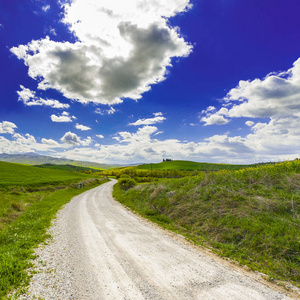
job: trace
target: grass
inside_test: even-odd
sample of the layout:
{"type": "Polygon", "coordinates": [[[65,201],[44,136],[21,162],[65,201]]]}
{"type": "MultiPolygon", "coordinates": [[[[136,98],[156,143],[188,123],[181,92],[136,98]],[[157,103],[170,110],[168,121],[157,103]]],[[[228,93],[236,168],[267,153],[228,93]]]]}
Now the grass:
{"type": "Polygon", "coordinates": [[[99,172],[103,169],[98,169],[86,167],[79,166],[67,164],[63,165],[49,164],[43,164],[41,165],[35,165],[35,167],[41,168],[45,168],[57,170],[60,170],[76,172],[85,172],[89,173],[94,172],[99,172]]]}
{"type": "Polygon", "coordinates": [[[122,203],[149,219],[164,227],[184,235],[196,243],[209,247],[220,255],[234,260],[253,269],[267,274],[270,279],[274,279],[291,282],[299,287],[300,277],[300,161],[295,161],[255,167],[234,171],[223,171],[205,174],[200,176],[175,179],[148,184],[139,185],[127,191],[122,191],[117,184],[114,190],[114,197],[122,203]]]}
{"type": "Polygon", "coordinates": [[[0,169],[1,174],[0,183],[0,288],[0,299],[7,299],[8,293],[14,289],[25,287],[28,284],[30,277],[26,270],[31,266],[31,260],[34,256],[33,249],[47,238],[46,230],[50,225],[58,210],[65,204],[70,201],[72,197],[107,181],[107,179],[101,178],[93,178],[89,175],[53,170],[43,169],[15,164],[5,163],[0,162],[0,169]],[[85,189],[77,189],[77,182],[85,182],[85,189]]]}
{"type": "Polygon", "coordinates": [[[237,165],[227,164],[205,163],[201,163],[190,161],[175,160],[173,161],[169,161],[158,163],[152,164],[148,164],[140,165],[136,167],[137,169],[152,170],[150,169],[157,170],[186,170],[193,171],[191,170],[204,171],[217,171],[225,169],[226,170],[235,170],[243,168],[248,167],[248,165],[237,165]]]}
{"type": "Polygon", "coordinates": [[[1,173],[0,182],[0,189],[2,188],[6,189],[11,186],[15,187],[18,186],[39,186],[45,184],[57,184],[60,182],[79,180],[82,178],[89,178],[90,176],[86,174],[81,174],[74,172],[64,171],[60,170],[39,168],[32,166],[10,163],[4,162],[0,162],[0,169],[1,173]]]}

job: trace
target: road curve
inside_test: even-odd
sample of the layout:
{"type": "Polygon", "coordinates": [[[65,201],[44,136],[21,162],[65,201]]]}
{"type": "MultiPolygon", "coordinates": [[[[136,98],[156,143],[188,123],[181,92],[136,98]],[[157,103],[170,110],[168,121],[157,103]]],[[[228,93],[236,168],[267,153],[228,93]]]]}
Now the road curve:
{"type": "Polygon", "coordinates": [[[267,299],[291,299],[282,293],[258,282],[225,264],[220,263],[220,260],[202,252],[189,244],[173,237],[130,212],[112,198],[112,187],[116,181],[112,181],[84,193],[72,199],[59,214],[54,229],[54,241],[39,251],[38,261],[44,266],[42,272],[34,276],[30,289],[30,293],[48,299],[117,299],[138,299],[210,299],[231,299],[252,300],[267,299]]]}

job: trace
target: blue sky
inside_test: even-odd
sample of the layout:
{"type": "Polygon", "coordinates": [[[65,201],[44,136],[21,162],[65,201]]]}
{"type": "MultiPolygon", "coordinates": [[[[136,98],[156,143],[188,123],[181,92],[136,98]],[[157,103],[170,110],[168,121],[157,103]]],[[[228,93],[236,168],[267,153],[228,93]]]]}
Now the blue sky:
{"type": "Polygon", "coordinates": [[[127,163],[158,162],[165,158],[212,162],[235,163],[249,163],[292,159],[300,156],[300,20],[299,16],[300,2],[296,0],[167,0],[163,1],[149,0],[94,0],[57,1],[43,0],[1,0],[0,5],[0,104],[0,153],[21,153],[32,152],[59,157],[105,163],[127,163]]]}

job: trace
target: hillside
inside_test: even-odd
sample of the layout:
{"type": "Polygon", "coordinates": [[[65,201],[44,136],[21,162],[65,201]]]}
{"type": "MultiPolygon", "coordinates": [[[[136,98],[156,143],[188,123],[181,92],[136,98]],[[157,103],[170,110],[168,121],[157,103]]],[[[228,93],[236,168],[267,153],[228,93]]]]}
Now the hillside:
{"type": "Polygon", "coordinates": [[[150,164],[146,164],[140,165],[135,168],[140,169],[144,169],[148,170],[152,169],[165,170],[187,170],[208,171],[229,170],[236,170],[248,167],[248,165],[238,165],[226,164],[206,163],[202,163],[190,161],[176,160],[172,161],[167,161],[159,163],[150,164]]]}
{"type": "Polygon", "coordinates": [[[32,165],[50,164],[63,165],[71,165],[84,167],[88,167],[102,169],[109,169],[117,167],[120,167],[120,165],[115,165],[103,164],[92,162],[80,161],[70,160],[63,158],[57,158],[49,156],[39,155],[34,153],[18,154],[7,154],[4,153],[0,154],[0,161],[32,165]]]}
{"type": "Polygon", "coordinates": [[[63,182],[83,178],[88,178],[89,176],[82,174],[61,170],[56,170],[43,168],[39,168],[32,166],[28,166],[19,164],[3,162],[0,161],[0,175],[1,173],[0,182],[0,187],[12,186],[29,185],[39,185],[46,184],[63,182]]]}
{"type": "Polygon", "coordinates": [[[101,172],[102,170],[94,168],[85,167],[73,165],[65,164],[67,165],[49,164],[43,164],[39,165],[34,165],[35,167],[42,168],[51,169],[68,171],[75,172],[79,172],[84,173],[89,172],[87,173],[97,172],[101,172]]]}
{"type": "Polygon", "coordinates": [[[0,162],[0,299],[12,299],[6,295],[11,291],[19,287],[23,287],[28,284],[30,276],[28,270],[32,265],[30,259],[34,258],[34,249],[49,236],[46,231],[50,225],[58,210],[75,196],[91,188],[106,182],[108,178],[101,178],[97,173],[89,174],[60,170],[42,168],[26,165],[4,162],[0,162]],[[82,183],[79,187],[77,183],[82,183]]]}
{"type": "Polygon", "coordinates": [[[196,243],[206,246],[218,253],[260,272],[267,274],[270,279],[290,281],[299,286],[300,278],[300,192],[300,160],[280,163],[256,166],[234,171],[222,170],[218,172],[201,173],[197,176],[174,179],[162,179],[154,183],[136,185],[131,178],[120,178],[114,190],[114,196],[117,200],[149,219],[158,223],[164,227],[184,235],[196,243]]]}

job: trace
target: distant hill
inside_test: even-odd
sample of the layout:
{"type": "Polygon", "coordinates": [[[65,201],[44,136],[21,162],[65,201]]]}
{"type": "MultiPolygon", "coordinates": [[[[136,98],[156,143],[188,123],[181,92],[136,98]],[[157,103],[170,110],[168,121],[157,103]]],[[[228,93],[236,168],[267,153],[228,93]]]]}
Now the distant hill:
{"type": "Polygon", "coordinates": [[[176,160],[172,161],[167,161],[159,163],[147,164],[140,165],[135,168],[140,169],[144,169],[148,170],[153,169],[164,170],[162,169],[169,170],[190,170],[207,171],[230,170],[235,170],[244,168],[250,166],[248,165],[235,165],[231,164],[209,163],[202,163],[190,161],[176,160]]]}
{"type": "Polygon", "coordinates": [[[34,167],[44,168],[49,169],[60,170],[76,172],[88,172],[90,173],[103,171],[97,168],[93,168],[87,167],[78,166],[66,164],[61,165],[55,164],[43,164],[39,165],[34,165],[34,167]]]}
{"type": "Polygon", "coordinates": [[[40,155],[32,152],[28,153],[22,154],[6,154],[4,153],[0,154],[0,161],[15,163],[25,164],[32,165],[53,164],[58,165],[71,165],[84,167],[88,167],[100,169],[109,169],[123,166],[121,165],[116,165],[102,164],[91,162],[79,161],[71,160],[64,158],[57,158],[49,156],[40,155]]]}

